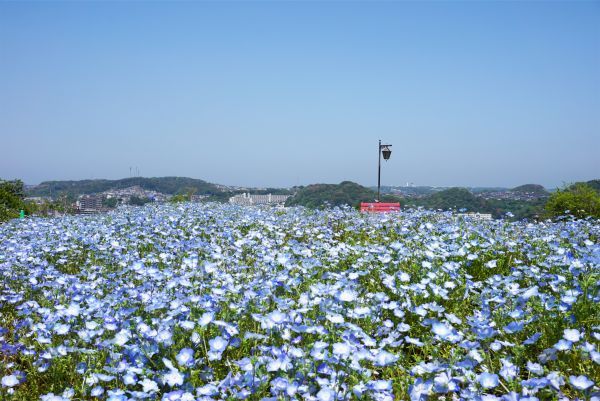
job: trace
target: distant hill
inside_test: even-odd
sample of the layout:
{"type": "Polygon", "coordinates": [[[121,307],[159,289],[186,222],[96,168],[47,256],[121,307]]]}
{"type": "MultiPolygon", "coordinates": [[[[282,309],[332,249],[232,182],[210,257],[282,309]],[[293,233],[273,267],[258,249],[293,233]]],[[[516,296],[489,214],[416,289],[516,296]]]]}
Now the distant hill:
{"type": "Polygon", "coordinates": [[[137,185],[147,190],[151,190],[167,194],[173,194],[184,193],[191,189],[198,195],[213,195],[225,192],[228,188],[197,179],[182,177],[159,177],[155,178],[135,177],[116,180],[96,179],[90,180],[68,181],[47,181],[35,186],[27,187],[27,196],[56,196],[60,194],[75,195],[96,193],[103,192],[108,190],[121,189],[137,185]]]}
{"type": "Polygon", "coordinates": [[[509,191],[511,192],[522,193],[526,193],[538,195],[543,196],[548,196],[549,192],[541,185],[535,184],[526,184],[514,188],[509,191]]]}
{"type": "MultiPolygon", "coordinates": [[[[446,188],[441,188],[426,186],[381,186],[381,194],[398,194],[398,193],[415,196],[424,196],[446,188]]],[[[377,186],[368,187],[373,191],[377,191],[377,186]]]]}
{"type": "MultiPolygon", "coordinates": [[[[377,196],[376,192],[351,181],[345,181],[338,184],[315,184],[302,187],[298,187],[296,193],[286,201],[286,206],[304,206],[310,208],[321,208],[328,205],[335,206],[347,205],[357,207],[362,202],[373,202],[377,196]]],[[[382,201],[397,201],[396,197],[382,196],[382,201]]]]}
{"type": "MultiPolygon", "coordinates": [[[[431,193],[421,197],[402,197],[387,195],[380,197],[383,202],[400,202],[402,208],[419,207],[430,209],[455,210],[465,209],[469,212],[490,213],[497,218],[505,216],[507,212],[512,212],[517,219],[528,218],[533,218],[541,213],[545,200],[540,198],[534,201],[512,200],[487,200],[475,195],[467,188],[450,188],[431,193]]],[[[285,206],[304,206],[310,208],[321,208],[328,205],[332,206],[347,205],[357,207],[359,203],[373,201],[376,197],[376,191],[348,181],[337,184],[316,184],[297,188],[296,194],[288,199],[285,206]]]]}
{"type": "Polygon", "coordinates": [[[596,180],[591,180],[586,182],[586,184],[594,189],[599,192],[600,192],[600,179],[594,179],[596,180]]]}
{"type": "Polygon", "coordinates": [[[503,187],[472,187],[468,188],[471,192],[475,194],[479,193],[492,192],[500,192],[507,191],[507,188],[503,187]]]}
{"type": "Polygon", "coordinates": [[[508,212],[512,213],[517,220],[526,218],[532,219],[542,215],[546,197],[540,196],[530,200],[512,199],[486,199],[475,195],[466,188],[451,188],[420,198],[407,198],[400,201],[403,207],[422,207],[430,209],[455,210],[465,209],[469,212],[484,213],[491,213],[494,218],[504,218],[508,212]]]}
{"type": "Polygon", "coordinates": [[[477,197],[466,188],[451,188],[440,191],[419,199],[405,201],[406,204],[416,206],[421,206],[432,209],[441,209],[445,210],[452,209],[466,209],[470,212],[491,212],[490,207],[484,199],[477,197]]]}

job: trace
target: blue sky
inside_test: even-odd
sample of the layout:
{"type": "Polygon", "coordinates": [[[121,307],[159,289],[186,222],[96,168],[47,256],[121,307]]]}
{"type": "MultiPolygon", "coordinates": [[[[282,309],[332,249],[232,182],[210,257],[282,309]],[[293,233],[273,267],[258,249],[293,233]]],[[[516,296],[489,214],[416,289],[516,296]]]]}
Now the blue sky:
{"type": "Polygon", "coordinates": [[[123,178],[136,166],[143,176],[188,176],[228,185],[281,186],[348,180],[376,186],[378,138],[394,145],[391,159],[382,167],[382,183],[453,186],[512,186],[535,182],[549,187],[600,176],[600,2],[439,2],[30,2],[0,2],[0,178],[20,178],[32,184],[51,179],[123,178]]]}

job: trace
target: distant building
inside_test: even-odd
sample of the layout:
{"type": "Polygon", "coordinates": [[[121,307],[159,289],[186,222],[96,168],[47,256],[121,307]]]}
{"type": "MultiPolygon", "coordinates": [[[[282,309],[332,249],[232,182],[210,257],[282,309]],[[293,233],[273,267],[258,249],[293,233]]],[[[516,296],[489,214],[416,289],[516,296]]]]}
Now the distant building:
{"type": "Polygon", "coordinates": [[[463,217],[472,218],[470,219],[484,221],[492,220],[492,214],[486,213],[459,213],[456,215],[463,217]]]}
{"type": "Polygon", "coordinates": [[[240,205],[282,205],[292,195],[275,195],[271,194],[263,195],[257,195],[246,193],[234,196],[229,199],[229,203],[240,205]]]}
{"type": "Polygon", "coordinates": [[[76,206],[79,213],[86,214],[95,213],[100,212],[104,210],[103,205],[103,201],[104,197],[99,195],[81,195],[76,202],[76,206]]]}
{"type": "Polygon", "coordinates": [[[142,199],[147,198],[155,202],[164,202],[168,200],[169,196],[162,193],[150,190],[146,190],[137,185],[129,187],[120,189],[114,189],[106,191],[101,194],[102,195],[109,199],[114,198],[118,200],[120,204],[129,204],[132,197],[136,197],[142,199]]]}

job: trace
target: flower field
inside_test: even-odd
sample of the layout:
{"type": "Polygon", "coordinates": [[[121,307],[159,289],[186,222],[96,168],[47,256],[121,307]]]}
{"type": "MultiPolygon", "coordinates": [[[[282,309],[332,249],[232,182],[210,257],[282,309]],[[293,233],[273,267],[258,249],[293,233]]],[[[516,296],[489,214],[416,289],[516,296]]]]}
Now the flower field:
{"type": "Polygon", "coordinates": [[[264,400],[508,400],[600,400],[600,222],[589,220],[536,223],[470,220],[447,213],[416,211],[385,215],[362,214],[350,209],[311,211],[300,208],[266,209],[210,204],[185,204],[123,209],[104,215],[15,220],[0,227],[0,400],[264,400]]]}

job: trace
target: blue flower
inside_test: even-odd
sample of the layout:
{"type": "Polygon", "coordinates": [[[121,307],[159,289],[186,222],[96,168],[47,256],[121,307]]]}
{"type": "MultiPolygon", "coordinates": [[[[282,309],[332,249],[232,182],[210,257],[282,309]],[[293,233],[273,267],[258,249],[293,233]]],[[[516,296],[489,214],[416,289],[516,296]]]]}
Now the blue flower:
{"type": "Polygon", "coordinates": [[[380,350],[375,356],[374,358],[374,362],[375,366],[386,366],[390,365],[394,363],[398,360],[399,357],[384,350],[380,350]]]}
{"type": "Polygon", "coordinates": [[[499,378],[498,375],[492,373],[484,372],[485,373],[481,373],[478,377],[478,381],[481,386],[485,389],[489,389],[498,386],[499,382],[499,378]]]}
{"type": "Polygon", "coordinates": [[[188,348],[182,348],[176,357],[177,363],[181,366],[188,367],[193,365],[194,363],[194,352],[192,349],[188,348]]]}
{"type": "Polygon", "coordinates": [[[564,331],[563,338],[570,342],[575,343],[579,341],[581,336],[581,334],[578,330],[574,329],[565,329],[564,331]]]}
{"type": "Polygon", "coordinates": [[[1,382],[1,383],[3,387],[8,387],[10,388],[16,386],[18,383],[19,385],[19,379],[14,375],[9,375],[2,377],[1,382]]]}
{"type": "Polygon", "coordinates": [[[335,401],[336,397],[335,395],[336,395],[335,391],[328,387],[322,387],[316,395],[318,401],[335,401]]]}
{"type": "Polygon", "coordinates": [[[510,334],[519,332],[523,330],[524,324],[523,322],[515,322],[513,321],[506,326],[504,327],[504,331],[510,334]]]}
{"type": "Polygon", "coordinates": [[[579,375],[581,376],[570,376],[569,379],[570,384],[576,389],[584,391],[590,388],[594,385],[594,382],[584,375],[579,375]]]}
{"type": "Polygon", "coordinates": [[[97,386],[91,389],[90,395],[93,397],[100,397],[104,392],[104,391],[103,387],[99,386],[97,386]]]}

